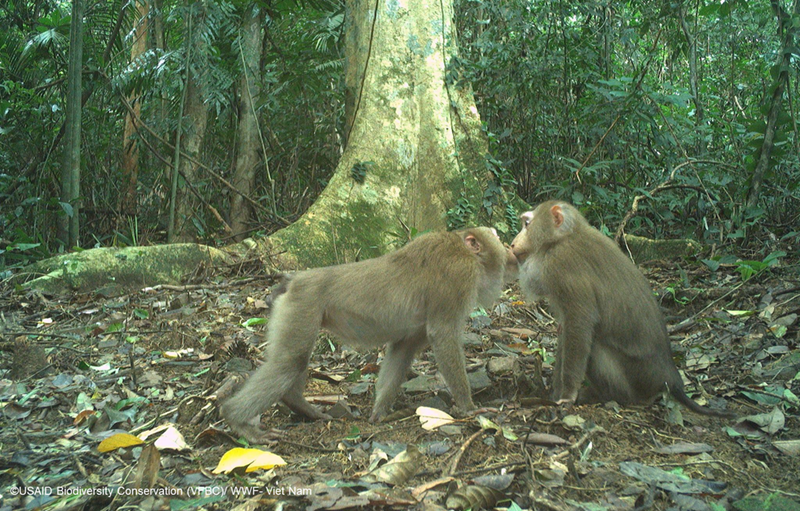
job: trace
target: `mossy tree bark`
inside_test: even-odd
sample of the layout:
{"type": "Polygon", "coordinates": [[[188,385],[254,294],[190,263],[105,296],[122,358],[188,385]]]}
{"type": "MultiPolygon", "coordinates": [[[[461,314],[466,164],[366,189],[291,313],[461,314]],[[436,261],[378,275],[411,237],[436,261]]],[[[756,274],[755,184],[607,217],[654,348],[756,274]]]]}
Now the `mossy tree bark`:
{"type": "Polygon", "coordinates": [[[416,0],[412,2],[378,2],[362,0],[348,0],[346,30],[348,121],[349,134],[346,147],[334,175],[320,197],[298,221],[272,235],[269,241],[271,253],[282,253],[280,266],[307,267],[341,263],[380,255],[410,232],[446,229],[446,212],[462,197],[475,206],[460,219],[469,223],[489,223],[480,205],[484,188],[489,178],[484,159],[486,143],[471,91],[448,81],[448,65],[457,50],[451,0],[416,0]]]}

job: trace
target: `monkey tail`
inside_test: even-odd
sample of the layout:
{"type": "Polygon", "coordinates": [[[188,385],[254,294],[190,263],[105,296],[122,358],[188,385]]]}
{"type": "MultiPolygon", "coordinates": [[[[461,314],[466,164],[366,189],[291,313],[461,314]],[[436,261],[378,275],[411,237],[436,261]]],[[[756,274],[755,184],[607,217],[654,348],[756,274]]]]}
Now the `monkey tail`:
{"type": "Polygon", "coordinates": [[[292,279],[292,275],[285,273],[279,273],[278,276],[280,280],[279,284],[276,285],[271,288],[271,293],[266,297],[265,301],[268,308],[272,309],[275,301],[278,297],[286,293],[289,284],[292,279]]]}
{"type": "Polygon", "coordinates": [[[704,415],[728,418],[735,418],[738,416],[735,412],[728,410],[718,410],[702,406],[698,404],[685,394],[682,383],[673,383],[669,384],[670,394],[686,407],[696,413],[704,415]]]}

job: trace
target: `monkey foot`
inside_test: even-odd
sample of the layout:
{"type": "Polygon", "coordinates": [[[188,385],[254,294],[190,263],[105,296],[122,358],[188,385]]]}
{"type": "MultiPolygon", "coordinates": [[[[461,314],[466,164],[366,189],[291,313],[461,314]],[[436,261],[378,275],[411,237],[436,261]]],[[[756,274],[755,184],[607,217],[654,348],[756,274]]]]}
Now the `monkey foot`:
{"type": "Polygon", "coordinates": [[[328,421],[333,420],[333,416],[323,412],[319,412],[311,416],[307,417],[313,420],[319,420],[328,421]]]}
{"type": "Polygon", "coordinates": [[[278,430],[273,429],[267,430],[249,423],[241,425],[231,426],[234,436],[238,435],[246,439],[250,444],[267,445],[275,444],[284,434],[278,430]]]}
{"type": "Polygon", "coordinates": [[[373,411],[369,419],[369,422],[373,424],[381,423],[386,416],[387,414],[384,412],[373,411]]]}

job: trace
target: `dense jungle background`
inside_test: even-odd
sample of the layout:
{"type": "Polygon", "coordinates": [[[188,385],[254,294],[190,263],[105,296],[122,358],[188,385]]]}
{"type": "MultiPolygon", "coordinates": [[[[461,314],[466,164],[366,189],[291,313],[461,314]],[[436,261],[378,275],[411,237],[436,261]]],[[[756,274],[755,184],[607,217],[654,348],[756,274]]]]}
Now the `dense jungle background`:
{"type": "MultiPolygon", "coordinates": [[[[520,198],[532,204],[544,198],[564,198],[578,205],[593,223],[615,229],[637,194],[649,195],[627,227],[628,232],[655,237],[691,237],[716,246],[764,251],[772,240],[795,236],[799,205],[800,142],[797,136],[797,15],[795,2],[593,2],[461,1],[455,4],[460,56],[449,65],[447,79],[471,84],[488,140],[492,164],[503,168],[520,198]]],[[[231,222],[232,183],[237,161],[237,128],[242,87],[246,5],[226,2],[131,4],[115,2],[87,3],[84,21],[80,145],[81,248],[164,242],[170,195],[169,171],[179,114],[208,116],[202,133],[196,128],[182,136],[201,138],[191,152],[199,161],[192,170],[190,218],[177,219],[196,239],[224,243],[223,221],[231,222]],[[203,114],[192,114],[184,98],[187,67],[197,69],[203,114]],[[194,26],[188,27],[188,10],[198,9],[194,26]]],[[[320,2],[267,2],[258,13],[254,108],[258,118],[256,178],[244,193],[256,202],[246,224],[249,233],[275,231],[307,209],[328,182],[345,145],[344,4],[320,2]]],[[[2,75],[2,144],[0,148],[0,205],[4,269],[59,251],[57,224],[73,208],[61,199],[71,10],[68,2],[13,1],[0,8],[2,75]]]]}

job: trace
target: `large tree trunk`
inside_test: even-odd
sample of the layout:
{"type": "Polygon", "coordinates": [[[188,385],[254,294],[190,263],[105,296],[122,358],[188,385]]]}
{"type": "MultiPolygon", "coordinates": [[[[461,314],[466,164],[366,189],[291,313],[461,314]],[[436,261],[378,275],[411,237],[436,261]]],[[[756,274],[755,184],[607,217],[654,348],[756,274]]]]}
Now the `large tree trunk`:
{"type": "MultiPolygon", "coordinates": [[[[261,12],[257,5],[245,7],[247,11],[242,29],[241,46],[242,74],[239,80],[239,118],[236,155],[236,163],[232,181],[233,186],[242,194],[249,195],[254,187],[257,167],[259,163],[260,137],[254,99],[260,95],[260,78],[259,65],[261,57],[261,12]]],[[[230,213],[231,229],[238,242],[246,235],[251,212],[251,204],[241,195],[233,192],[230,203],[230,213]]]]}
{"type": "MultiPolygon", "coordinates": [[[[348,57],[348,66],[360,63],[361,73],[346,80],[355,90],[351,93],[352,123],[348,144],[332,179],[317,201],[298,221],[273,235],[260,249],[273,256],[272,263],[286,268],[320,266],[376,256],[424,229],[444,229],[449,220],[495,225],[503,229],[503,219],[488,219],[483,207],[484,187],[490,180],[485,157],[486,145],[470,89],[447,82],[447,64],[456,51],[451,0],[419,0],[406,7],[381,2],[377,13],[371,10],[372,2],[353,0],[348,4],[348,30],[359,31],[346,46],[355,54],[348,57]]],[[[194,122],[186,124],[187,133],[184,151],[196,155],[205,130],[206,112],[193,76],[187,89],[186,114],[194,122]]],[[[164,278],[147,270],[147,260],[135,265],[132,257],[111,256],[131,263],[102,275],[110,282],[117,282],[117,274],[132,275],[132,281],[151,284],[164,278]]],[[[52,292],[68,286],[75,288],[88,282],[97,287],[103,280],[77,281],[84,270],[68,276],[51,275],[28,284],[52,292]]],[[[196,263],[186,253],[169,260],[171,270],[190,270],[196,263]]],[[[225,249],[239,254],[260,248],[249,241],[225,249]]],[[[48,268],[74,267],[71,260],[48,261],[48,268]]],[[[96,253],[99,258],[107,255],[96,250],[81,252],[82,261],[96,253]]],[[[194,177],[194,166],[182,166],[189,180],[194,177]]],[[[137,260],[148,255],[146,247],[137,250],[137,260]]],[[[184,211],[181,220],[190,219],[192,210],[184,211]]],[[[206,247],[190,246],[201,253],[206,247]]],[[[180,200],[182,207],[190,201],[180,200]]]]}
{"type": "Polygon", "coordinates": [[[283,252],[280,264],[301,267],[340,263],[379,255],[416,232],[445,229],[447,213],[461,197],[477,205],[471,214],[468,208],[460,208],[459,221],[486,223],[486,218],[478,219],[483,188],[487,181],[485,160],[486,144],[470,89],[447,81],[448,63],[457,51],[451,0],[418,0],[412,3],[377,2],[378,12],[374,12],[375,1],[349,0],[347,6],[348,113],[350,128],[346,149],[329,184],[318,199],[300,219],[271,237],[271,253],[283,252]]]}

